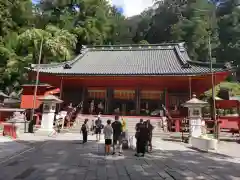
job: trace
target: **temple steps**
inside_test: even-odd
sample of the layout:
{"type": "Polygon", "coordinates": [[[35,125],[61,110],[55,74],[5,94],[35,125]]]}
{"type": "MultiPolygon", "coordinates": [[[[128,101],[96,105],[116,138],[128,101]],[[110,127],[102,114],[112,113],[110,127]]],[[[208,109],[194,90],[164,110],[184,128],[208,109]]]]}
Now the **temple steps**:
{"type": "MultiPolygon", "coordinates": [[[[138,122],[139,122],[139,118],[129,117],[127,118],[126,118],[128,133],[130,135],[134,135],[135,133],[135,127],[138,122]]],[[[160,137],[165,136],[166,133],[159,127],[159,120],[155,119],[153,120],[151,120],[151,124],[155,127],[153,133],[153,137],[160,137]]],[[[80,131],[81,125],[83,124],[84,118],[81,118],[78,124],[74,124],[76,125],[67,131],[70,133],[79,133],[80,131]]],[[[103,117],[102,118],[103,125],[106,125],[106,121],[109,119],[111,119],[113,118],[103,117]]],[[[89,118],[89,126],[91,126],[92,120],[93,119],[89,118]]],[[[113,120],[112,121],[113,123],[113,120]]]]}
{"type": "MultiPolygon", "coordinates": [[[[95,120],[96,118],[97,117],[85,116],[80,118],[78,123],[77,123],[72,127],[69,129],[65,129],[61,130],[61,133],[80,133],[80,130],[85,118],[88,118],[89,120],[89,126],[91,126],[92,120],[95,120]]],[[[138,122],[139,122],[139,118],[135,117],[129,117],[125,118],[127,124],[128,134],[130,135],[134,135],[135,133],[135,127],[138,122]]],[[[153,137],[162,137],[166,135],[166,134],[159,126],[159,120],[155,118],[156,119],[151,119],[151,124],[155,127],[153,131],[153,137]]],[[[103,126],[104,125],[106,125],[106,121],[111,118],[112,122],[114,121],[112,116],[110,117],[104,116],[106,117],[102,117],[103,126]]],[[[22,133],[24,132],[24,123],[22,123],[19,128],[19,132],[22,133]]],[[[28,128],[28,123],[26,126],[27,130],[28,128]]],[[[38,130],[36,129],[38,128],[34,128],[34,131],[38,130]]],[[[146,120],[146,119],[147,118],[143,119],[146,120]]]]}

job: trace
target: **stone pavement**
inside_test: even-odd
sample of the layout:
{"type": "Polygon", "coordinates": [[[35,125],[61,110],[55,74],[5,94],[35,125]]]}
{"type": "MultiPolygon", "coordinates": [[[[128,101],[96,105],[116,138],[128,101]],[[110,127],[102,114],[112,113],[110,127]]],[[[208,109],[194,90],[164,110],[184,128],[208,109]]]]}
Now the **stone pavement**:
{"type": "Polygon", "coordinates": [[[4,161],[5,159],[10,157],[29,148],[30,147],[26,145],[15,141],[7,137],[0,136],[0,162],[4,161]]]}
{"type": "Polygon", "coordinates": [[[239,171],[240,163],[227,156],[217,155],[197,152],[186,147],[178,145],[176,143],[159,140],[153,153],[147,155],[143,158],[138,158],[133,156],[134,152],[130,150],[124,151],[124,156],[104,156],[103,142],[97,143],[94,141],[95,137],[90,136],[90,140],[86,145],[80,144],[81,135],[69,134],[61,135],[53,139],[48,139],[41,146],[12,159],[7,162],[0,164],[0,180],[73,180],[146,180],[192,180],[204,179],[207,180],[227,180],[240,179],[240,173],[239,171]]]}

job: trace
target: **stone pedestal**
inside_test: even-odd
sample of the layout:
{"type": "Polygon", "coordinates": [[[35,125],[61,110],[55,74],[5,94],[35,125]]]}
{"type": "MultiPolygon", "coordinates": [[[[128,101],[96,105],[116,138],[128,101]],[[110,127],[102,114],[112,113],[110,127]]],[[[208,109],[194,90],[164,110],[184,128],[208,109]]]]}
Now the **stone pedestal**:
{"type": "Polygon", "coordinates": [[[190,117],[189,120],[189,126],[190,126],[189,128],[190,132],[190,136],[193,137],[198,137],[202,135],[202,124],[201,120],[202,121],[200,117],[190,117]]]}
{"type": "Polygon", "coordinates": [[[215,150],[217,149],[218,141],[215,139],[206,138],[198,137],[191,137],[189,141],[189,142],[192,146],[194,148],[207,152],[210,150],[215,150]]]}
{"type": "Polygon", "coordinates": [[[54,119],[56,108],[56,104],[61,103],[62,101],[56,97],[52,95],[49,95],[42,98],[39,98],[39,100],[43,102],[43,111],[41,123],[41,127],[35,132],[35,135],[42,136],[51,136],[56,133],[53,127],[54,119]]]}
{"type": "Polygon", "coordinates": [[[205,130],[203,131],[205,125],[204,120],[202,123],[202,108],[207,105],[207,103],[196,98],[196,95],[194,95],[192,99],[188,101],[184,104],[184,107],[187,107],[189,111],[189,128],[190,134],[189,145],[190,143],[192,147],[203,151],[207,151],[211,149],[217,150],[217,141],[218,140],[205,137],[204,138],[205,132],[204,134],[205,130]]]}
{"type": "Polygon", "coordinates": [[[189,121],[189,125],[190,137],[200,137],[202,134],[202,107],[203,107],[207,105],[207,103],[196,98],[196,95],[193,95],[193,98],[188,101],[183,106],[188,108],[189,121]]]}
{"type": "Polygon", "coordinates": [[[41,127],[34,133],[37,135],[45,135],[43,136],[47,135],[47,136],[52,134],[56,132],[55,131],[53,127],[54,119],[55,112],[50,112],[46,113],[46,112],[42,114],[42,116],[41,127]]]}

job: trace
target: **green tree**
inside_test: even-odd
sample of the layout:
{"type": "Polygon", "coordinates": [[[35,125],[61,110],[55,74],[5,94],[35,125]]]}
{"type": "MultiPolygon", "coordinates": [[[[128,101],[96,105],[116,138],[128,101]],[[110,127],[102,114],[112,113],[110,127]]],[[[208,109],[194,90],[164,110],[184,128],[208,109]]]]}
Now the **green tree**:
{"type": "MultiPolygon", "coordinates": [[[[211,40],[218,38],[217,37],[214,24],[216,24],[216,20],[214,23],[215,18],[212,18],[213,10],[213,5],[209,4],[207,0],[204,0],[200,1],[192,1],[194,2],[189,1],[186,5],[182,18],[179,19],[178,23],[174,24],[172,27],[172,39],[175,41],[185,41],[188,48],[188,52],[192,60],[196,60],[205,61],[209,59],[208,54],[209,35],[210,37],[211,35],[211,40]]],[[[213,45],[216,41],[211,41],[214,50],[216,46],[213,45]]]]}
{"type": "Polygon", "coordinates": [[[50,25],[48,25],[45,30],[33,28],[26,31],[19,35],[19,45],[23,53],[31,54],[33,59],[32,60],[33,63],[37,63],[39,54],[40,46],[41,42],[43,41],[42,55],[41,60],[42,58],[42,63],[48,63],[54,61],[58,61],[69,60],[72,58],[74,47],[75,49],[76,41],[77,41],[75,35],[74,35],[70,33],[66,30],[60,29],[54,26],[50,25]]]}
{"type": "Polygon", "coordinates": [[[26,59],[18,55],[18,34],[31,26],[33,21],[32,10],[32,4],[30,0],[5,0],[0,2],[0,74],[1,78],[0,83],[0,87],[2,90],[9,89],[13,89],[19,86],[19,82],[25,78],[22,73],[24,69],[22,66],[18,66],[19,62],[21,62],[26,59]]]}
{"type": "Polygon", "coordinates": [[[31,24],[33,20],[32,11],[32,4],[30,0],[2,0],[4,1],[0,1],[0,36],[2,36],[2,37],[6,35],[10,32],[13,31],[17,31],[24,30],[25,27],[27,27],[31,24]]]}
{"type": "Polygon", "coordinates": [[[76,53],[79,53],[82,45],[93,44],[97,45],[104,44],[114,44],[118,42],[119,37],[122,37],[122,33],[121,29],[126,30],[124,22],[124,18],[121,14],[117,12],[116,8],[110,6],[107,0],[84,0],[68,1],[64,2],[60,0],[52,1],[47,0],[43,0],[41,4],[38,8],[41,15],[38,15],[40,20],[39,26],[42,27],[46,26],[49,22],[60,28],[66,29],[73,33],[77,36],[77,42],[76,53]]]}
{"type": "Polygon", "coordinates": [[[216,56],[216,49],[219,44],[217,28],[217,20],[215,16],[212,16],[214,11],[214,6],[210,4],[207,0],[196,1],[196,0],[170,0],[162,2],[158,0],[158,4],[157,8],[154,8],[147,11],[149,13],[144,16],[139,24],[138,29],[133,41],[138,42],[142,40],[146,40],[150,43],[178,42],[182,41],[186,42],[188,52],[192,60],[206,61],[209,59],[208,54],[208,50],[209,36],[211,36],[211,42],[213,49],[213,56],[216,56]]]}
{"type": "Polygon", "coordinates": [[[236,7],[235,6],[229,14],[225,14],[219,18],[219,31],[220,45],[218,49],[218,59],[221,61],[235,61],[239,66],[240,64],[240,9],[236,7]]]}

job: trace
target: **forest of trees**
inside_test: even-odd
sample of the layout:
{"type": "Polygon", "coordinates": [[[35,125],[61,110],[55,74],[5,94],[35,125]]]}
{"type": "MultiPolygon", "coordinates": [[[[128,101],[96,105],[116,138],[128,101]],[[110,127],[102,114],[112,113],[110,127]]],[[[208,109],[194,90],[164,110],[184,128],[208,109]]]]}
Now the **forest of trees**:
{"type": "Polygon", "coordinates": [[[205,0],[175,0],[155,1],[155,5],[145,11],[140,15],[128,18],[119,13],[117,9],[109,4],[107,0],[41,0],[40,4],[34,5],[31,0],[1,0],[0,6],[0,89],[8,93],[19,90],[21,84],[27,82],[27,76],[24,68],[32,63],[37,63],[39,56],[39,52],[41,41],[43,42],[43,46],[41,59],[41,63],[49,63],[70,60],[80,52],[82,45],[122,44],[147,43],[185,42],[189,54],[192,60],[205,61],[209,61],[208,51],[209,35],[211,39],[213,59],[219,62],[233,61],[240,65],[240,0],[226,0],[217,7],[205,0]]]}

